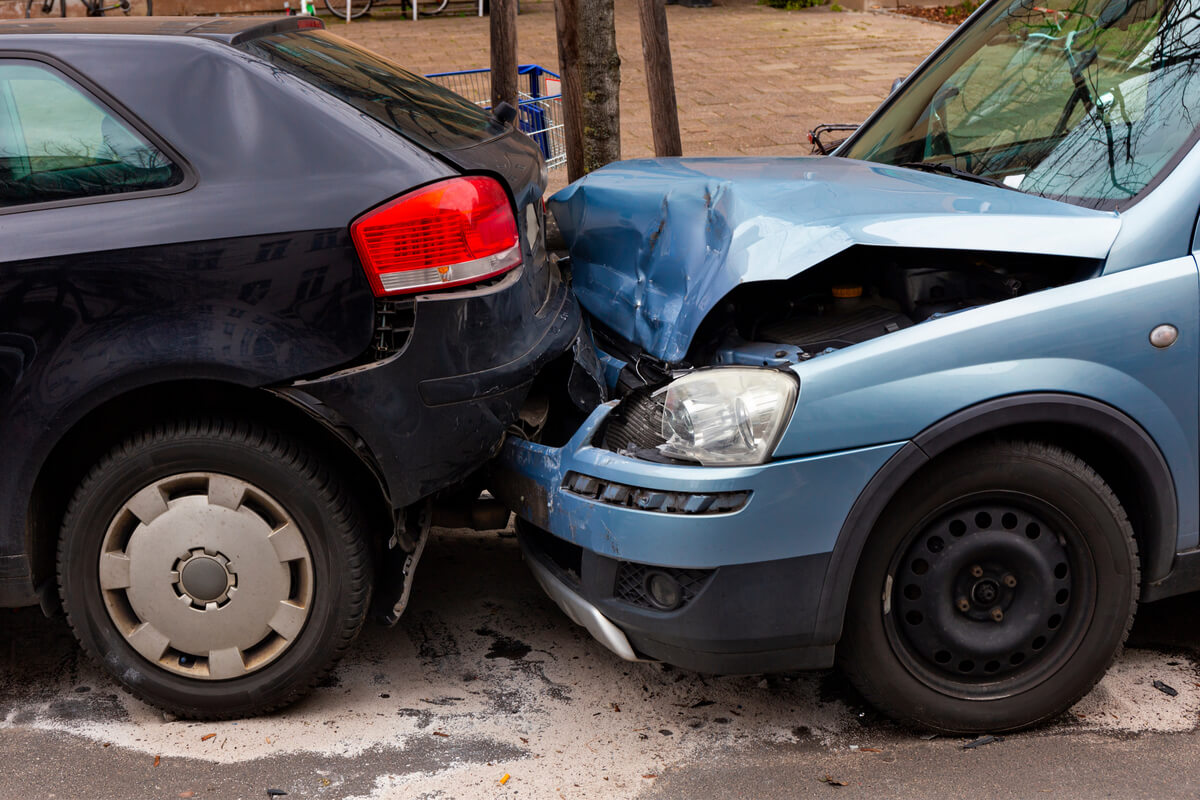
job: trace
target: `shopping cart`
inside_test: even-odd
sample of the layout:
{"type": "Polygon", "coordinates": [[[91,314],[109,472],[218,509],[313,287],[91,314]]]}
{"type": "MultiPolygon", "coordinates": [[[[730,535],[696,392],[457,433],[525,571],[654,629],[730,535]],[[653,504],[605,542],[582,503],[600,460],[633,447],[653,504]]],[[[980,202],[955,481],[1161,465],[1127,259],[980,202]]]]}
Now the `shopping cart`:
{"type": "MultiPolygon", "coordinates": [[[[562,116],[561,80],[558,75],[537,65],[523,65],[518,68],[518,121],[520,129],[532,138],[542,151],[549,169],[565,165],[566,155],[562,116]]],[[[428,74],[429,80],[459,94],[485,109],[490,109],[490,68],[428,74]]]]}

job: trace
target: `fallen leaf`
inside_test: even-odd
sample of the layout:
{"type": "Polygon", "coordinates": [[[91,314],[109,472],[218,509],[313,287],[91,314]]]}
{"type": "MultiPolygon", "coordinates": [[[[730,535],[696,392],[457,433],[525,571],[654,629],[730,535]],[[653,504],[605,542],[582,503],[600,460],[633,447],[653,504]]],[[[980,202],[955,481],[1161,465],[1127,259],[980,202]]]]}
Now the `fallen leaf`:
{"type": "Polygon", "coordinates": [[[203,735],[200,740],[203,741],[207,741],[216,737],[216,733],[208,733],[210,734],[203,735]]]}
{"type": "Polygon", "coordinates": [[[194,791],[186,791],[178,793],[178,798],[192,798],[196,795],[194,791]]]}
{"type": "Polygon", "coordinates": [[[158,755],[156,755],[154,759],[153,766],[154,767],[158,767],[162,758],[158,755]]]}
{"type": "Polygon", "coordinates": [[[829,785],[834,786],[844,786],[849,785],[845,782],[834,778],[831,775],[827,774],[819,781],[829,785]]]}
{"type": "Polygon", "coordinates": [[[519,737],[520,741],[525,744],[529,744],[529,739],[525,737],[519,737]]]}
{"type": "Polygon", "coordinates": [[[654,779],[658,777],[657,774],[649,773],[651,774],[643,774],[641,777],[644,779],[654,779]]]}
{"type": "Polygon", "coordinates": [[[440,731],[434,731],[431,735],[442,737],[448,737],[451,735],[440,731]]]}
{"type": "Polygon", "coordinates": [[[621,711],[620,707],[617,703],[613,702],[614,703],[610,703],[610,705],[613,711],[618,713],[621,711]]]}
{"type": "Polygon", "coordinates": [[[867,747],[860,748],[860,752],[869,752],[876,753],[883,752],[879,749],[867,747]]]}

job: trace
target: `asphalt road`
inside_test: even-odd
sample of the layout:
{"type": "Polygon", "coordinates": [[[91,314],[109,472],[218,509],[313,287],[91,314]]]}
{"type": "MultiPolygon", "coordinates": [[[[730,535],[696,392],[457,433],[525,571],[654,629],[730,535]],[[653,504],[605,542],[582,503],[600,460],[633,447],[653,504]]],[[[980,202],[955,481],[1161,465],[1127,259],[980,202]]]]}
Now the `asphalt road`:
{"type": "Polygon", "coordinates": [[[624,664],[585,636],[544,599],[527,573],[511,537],[438,530],[422,565],[409,614],[392,630],[369,628],[334,676],[293,709],[267,718],[212,724],[174,721],[124,695],[79,653],[64,623],[32,611],[2,612],[0,631],[0,798],[266,798],[268,789],[286,790],[288,798],[577,798],[1040,797],[1193,797],[1200,793],[1200,669],[1197,665],[1199,595],[1148,606],[1139,617],[1132,645],[1096,691],[1051,726],[967,750],[963,739],[929,738],[897,728],[862,705],[836,673],[715,679],[649,664],[624,664]],[[1172,698],[1152,687],[1157,678],[1179,691],[1172,698]]]}

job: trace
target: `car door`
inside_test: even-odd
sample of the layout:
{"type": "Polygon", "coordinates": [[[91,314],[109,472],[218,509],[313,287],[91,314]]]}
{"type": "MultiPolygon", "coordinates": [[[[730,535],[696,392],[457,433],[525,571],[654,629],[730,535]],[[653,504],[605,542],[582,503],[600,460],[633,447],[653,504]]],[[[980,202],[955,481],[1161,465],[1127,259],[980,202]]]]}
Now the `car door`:
{"type": "Polygon", "coordinates": [[[81,356],[69,344],[112,299],[101,283],[81,281],[72,266],[89,257],[56,253],[52,242],[45,243],[49,257],[15,260],[11,255],[33,215],[53,215],[62,231],[69,230],[75,207],[185,188],[186,175],[181,167],[66,68],[52,62],[28,57],[8,58],[0,54],[0,440],[9,456],[0,463],[0,576],[0,606],[19,604],[27,590],[29,569],[20,526],[28,499],[21,473],[35,434],[53,417],[55,398],[63,396],[79,371],[81,356]]]}

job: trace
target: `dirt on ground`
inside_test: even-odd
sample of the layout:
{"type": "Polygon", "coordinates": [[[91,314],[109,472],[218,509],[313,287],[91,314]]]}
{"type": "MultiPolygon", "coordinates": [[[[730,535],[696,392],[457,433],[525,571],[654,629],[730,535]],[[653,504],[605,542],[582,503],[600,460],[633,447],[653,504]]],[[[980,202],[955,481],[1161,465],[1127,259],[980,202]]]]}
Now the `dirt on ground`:
{"type": "MultiPolygon", "coordinates": [[[[715,677],[654,664],[622,662],[573,624],[545,597],[523,564],[512,532],[437,530],[417,574],[412,606],[393,630],[369,625],[338,669],[307,698],[281,712],[253,719],[213,722],[182,721],[132,699],[82,654],[61,618],[45,619],[36,608],[0,613],[0,797],[30,800],[161,798],[263,798],[267,789],[289,792],[287,797],[374,800],[529,798],[736,797],[806,797],[831,788],[819,782],[828,773],[857,786],[863,796],[963,797],[963,783],[909,785],[922,770],[962,768],[967,739],[935,739],[897,727],[861,701],[838,672],[715,677]],[[690,782],[718,763],[734,773],[708,775],[704,793],[690,782]],[[788,767],[778,774],[765,765],[783,758],[788,767]],[[871,770],[856,764],[867,756],[879,760],[871,770]]],[[[1132,645],[1093,691],[1054,723],[986,746],[1000,771],[1044,748],[1061,747],[1067,754],[1059,780],[1076,787],[1075,765],[1125,759],[1123,769],[1135,769],[1146,754],[1129,750],[1134,739],[1158,733],[1166,738],[1140,746],[1187,752],[1200,720],[1200,672],[1193,625],[1200,603],[1195,595],[1170,608],[1144,608],[1132,645]]],[[[984,797],[1038,797],[1040,790],[1004,780],[983,787],[984,797]]],[[[1153,782],[1144,796],[1184,796],[1153,782]]],[[[1087,796],[1061,788],[1056,797],[1087,796]]]]}

